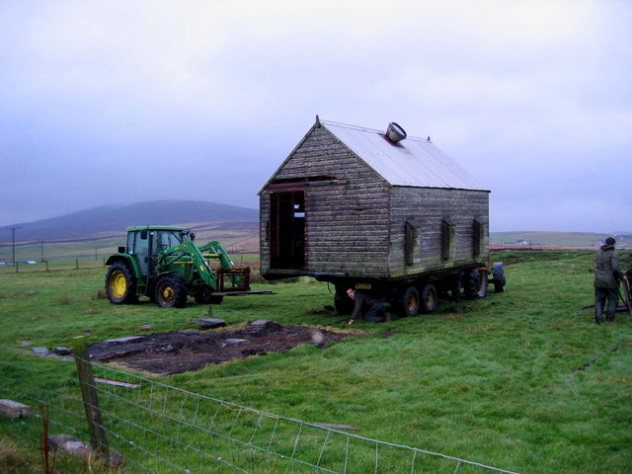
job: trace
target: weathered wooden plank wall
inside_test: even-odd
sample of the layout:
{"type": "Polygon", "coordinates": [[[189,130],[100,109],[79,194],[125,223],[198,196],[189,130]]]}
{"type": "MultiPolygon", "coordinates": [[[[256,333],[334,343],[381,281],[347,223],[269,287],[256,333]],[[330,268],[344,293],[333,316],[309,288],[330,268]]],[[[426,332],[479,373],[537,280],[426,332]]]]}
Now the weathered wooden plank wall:
{"type": "Polygon", "coordinates": [[[489,215],[488,211],[489,195],[488,191],[395,187],[392,192],[391,207],[391,275],[395,276],[468,264],[486,259],[487,254],[474,251],[474,228],[475,219],[481,224],[482,232],[480,245],[481,249],[487,249],[489,240],[489,215]],[[442,230],[444,219],[455,227],[454,248],[449,260],[443,260],[442,243],[442,230]],[[415,228],[415,234],[412,265],[407,265],[405,259],[405,221],[411,222],[415,228]]]}

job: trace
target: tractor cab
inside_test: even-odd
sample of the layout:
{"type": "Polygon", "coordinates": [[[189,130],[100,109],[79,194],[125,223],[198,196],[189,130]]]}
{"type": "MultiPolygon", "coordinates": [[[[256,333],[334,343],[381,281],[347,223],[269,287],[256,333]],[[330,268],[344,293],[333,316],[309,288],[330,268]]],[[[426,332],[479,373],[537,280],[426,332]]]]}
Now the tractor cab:
{"type": "Polygon", "coordinates": [[[159,253],[165,250],[176,246],[188,240],[194,240],[194,234],[187,229],[172,227],[133,227],[128,229],[127,244],[127,253],[136,259],[140,271],[140,275],[145,278],[149,275],[153,275],[157,262],[159,253]]]}

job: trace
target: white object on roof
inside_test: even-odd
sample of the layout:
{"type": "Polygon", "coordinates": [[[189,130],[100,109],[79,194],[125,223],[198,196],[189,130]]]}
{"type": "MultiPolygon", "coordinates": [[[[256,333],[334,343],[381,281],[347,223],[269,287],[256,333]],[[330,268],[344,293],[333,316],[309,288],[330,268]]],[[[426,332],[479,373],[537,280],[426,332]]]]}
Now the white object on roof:
{"type": "Polygon", "coordinates": [[[391,185],[402,186],[475,190],[486,190],[476,179],[439,149],[428,139],[422,139],[409,136],[395,144],[388,140],[383,131],[374,130],[321,120],[321,125],[331,132],[353,152],[370,166],[391,185]]]}

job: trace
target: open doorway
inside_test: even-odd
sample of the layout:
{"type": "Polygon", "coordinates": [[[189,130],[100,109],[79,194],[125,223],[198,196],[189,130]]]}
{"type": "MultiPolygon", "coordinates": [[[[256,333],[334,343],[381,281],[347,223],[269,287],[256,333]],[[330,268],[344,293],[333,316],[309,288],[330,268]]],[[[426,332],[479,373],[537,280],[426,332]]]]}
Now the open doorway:
{"type": "Polygon", "coordinates": [[[305,254],[305,196],[303,191],[273,193],[270,196],[270,223],[271,267],[276,268],[303,269],[306,263],[305,254]]]}

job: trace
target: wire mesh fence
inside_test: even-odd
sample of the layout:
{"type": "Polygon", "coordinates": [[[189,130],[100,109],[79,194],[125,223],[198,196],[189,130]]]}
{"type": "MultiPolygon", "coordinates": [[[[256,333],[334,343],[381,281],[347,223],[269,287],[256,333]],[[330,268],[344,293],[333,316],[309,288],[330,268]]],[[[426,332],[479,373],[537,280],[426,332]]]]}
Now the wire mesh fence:
{"type": "Polygon", "coordinates": [[[83,440],[90,440],[90,429],[86,420],[86,412],[98,410],[110,453],[123,460],[121,470],[125,472],[187,473],[202,472],[276,473],[281,472],[306,473],[445,473],[512,472],[482,464],[411,447],[363,437],[334,426],[309,423],[243,406],[181,389],[106,366],[93,364],[94,386],[99,399],[88,403],[83,399],[75,364],[55,358],[44,358],[0,346],[0,398],[13,400],[33,407],[33,416],[1,424],[14,435],[38,447],[43,435],[41,417],[46,413],[49,434],[67,434],[83,440]]]}

